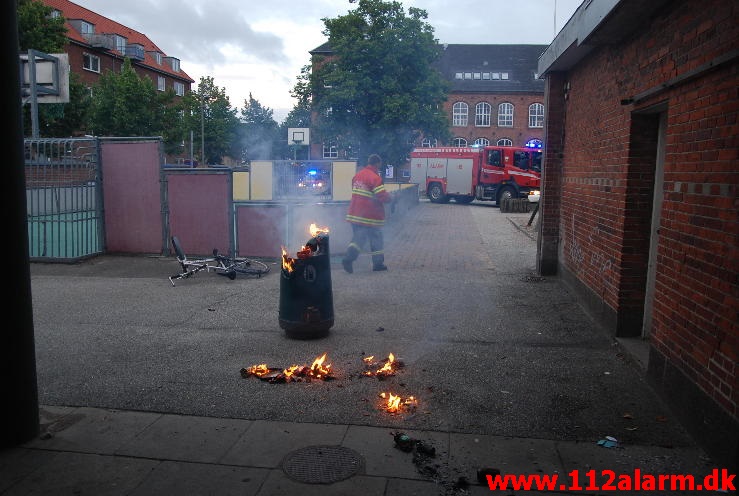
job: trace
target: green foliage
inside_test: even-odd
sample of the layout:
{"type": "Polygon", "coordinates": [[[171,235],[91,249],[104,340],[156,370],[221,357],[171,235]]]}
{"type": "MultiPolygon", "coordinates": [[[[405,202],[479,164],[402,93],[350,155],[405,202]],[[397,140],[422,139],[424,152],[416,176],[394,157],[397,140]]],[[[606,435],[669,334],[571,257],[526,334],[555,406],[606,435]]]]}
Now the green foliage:
{"type": "Polygon", "coordinates": [[[262,105],[249,93],[249,99],[244,102],[245,105],[241,113],[241,123],[239,127],[239,138],[235,143],[236,152],[234,156],[240,156],[245,163],[253,160],[264,160],[273,158],[273,151],[279,138],[278,134],[279,128],[273,117],[273,110],[262,105]]]}
{"type": "Polygon", "coordinates": [[[101,76],[98,82],[93,89],[92,103],[90,111],[90,126],[93,133],[99,136],[154,136],[159,134],[161,130],[160,119],[160,110],[154,85],[148,77],[140,78],[132,68],[130,59],[124,59],[124,63],[120,73],[107,70],[101,76]]]}
{"type": "Polygon", "coordinates": [[[297,145],[287,142],[288,132],[289,128],[311,128],[311,112],[309,102],[299,100],[298,102],[288,114],[283,122],[279,127],[278,135],[279,139],[274,149],[274,158],[289,159],[295,158],[300,159],[307,159],[309,154],[309,146],[297,145]]]}
{"type": "Polygon", "coordinates": [[[201,77],[197,90],[186,94],[178,107],[181,112],[181,128],[184,134],[189,137],[192,132],[195,154],[201,162],[218,165],[231,150],[232,144],[237,136],[239,121],[236,115],[237,110],[232,108],[224,89],[216,86],[212,77],[201,77]],[[204,149],[205,158],[203,158],[201,149],[204,149]]]}
{"type": "Polygon", "coordinates": [[[416,138],[421,134],[444,141],[448,139],[448,121],[441,108],[448,91],[447,84],[433,65],[440,55],[440,47],[433,35],[433,28],[425,22],[427,12],[410,6],[406,15],[400,2],[376,0],[357,0],[358,7],[335,19],[323,19],[333,57],[314,60],[315,71],[309,75],[302,74],[293,91],[300,99],[312,98],[312,105],[318,116],[318,122],[314,129],[320,139],[334,141],[341,148],[350,147],[359,151],[358,156],[362,163],[370,153],[379,153],[389,163],[398,165],[405,162],[416,138]]]}
{"type": "Polygon", "coordinates": [[[46,53],[57,53],[62,52],[67,40],[66,35],[65,19],[61,17],[51,18],[52,8],[36,0],[17,0],[18,35],[19,39],[19,50],[23,52],[32,49],[46,53]]]}

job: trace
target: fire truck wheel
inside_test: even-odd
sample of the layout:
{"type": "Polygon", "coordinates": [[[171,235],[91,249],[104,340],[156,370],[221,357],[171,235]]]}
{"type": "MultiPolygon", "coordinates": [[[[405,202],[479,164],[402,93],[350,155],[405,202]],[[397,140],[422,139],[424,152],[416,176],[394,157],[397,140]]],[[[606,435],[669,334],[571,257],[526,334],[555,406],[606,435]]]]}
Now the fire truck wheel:
{"type": "Polygon", "coordinates": [[[439,183],[433,183],[429,186],[428,195],[431,202],[438,203],[446,203],[449,201],[449,197],[443,193],[443,189],[439,183]]]}
{"type": "Polygon", "coordinates": [[[515,192],[512,187],[505,187],[501,189],[498,195],[497,206],[500,207],[505,200],[512,199],[516,197],[515,192]]]}

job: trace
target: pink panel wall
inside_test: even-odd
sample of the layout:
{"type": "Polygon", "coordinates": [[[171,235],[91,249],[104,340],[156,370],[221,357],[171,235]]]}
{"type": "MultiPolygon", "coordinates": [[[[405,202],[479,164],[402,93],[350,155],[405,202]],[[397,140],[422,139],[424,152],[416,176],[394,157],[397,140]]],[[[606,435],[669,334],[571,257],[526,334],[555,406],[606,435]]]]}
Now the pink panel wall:
{"type": "Polygon", "coordinates": [[[101,162],[103,174],[103,186],[106,234],[106,248],[108,252],[139,253],[161,253],[162,245],[162,225],[159,183],[160,156],[159,151],[159,141],[123,142],[101,140],[101,162]]]}
{"type": "Polygon", "coordinates": [[[229,254],[229,204],[232,193],[229,173],[208,171],[204,173],[167,173],[170,235],[178,237],[187,255],[195,255],[206,256],[211,255],[214,248],[224,254],[229,254]]]}

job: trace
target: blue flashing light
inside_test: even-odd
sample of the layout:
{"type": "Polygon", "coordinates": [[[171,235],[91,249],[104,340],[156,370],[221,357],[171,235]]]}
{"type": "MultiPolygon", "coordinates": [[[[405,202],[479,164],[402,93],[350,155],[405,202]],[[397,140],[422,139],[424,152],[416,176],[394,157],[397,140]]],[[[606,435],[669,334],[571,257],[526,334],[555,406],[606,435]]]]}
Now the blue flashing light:
{"type": "Polygon", "coordinates": [[[313,176],[317,175],[317,170],[313,169],[310,169],[308,172],[309,175],[313,176]]]}
{"type": "Polygon", "coordinates": [[[528,141],[527,141],[525,145],[525,147],[530,148],[540,149],[544,146],[543,145],[542,141],[538,139],[532,139],[528,141]]]}

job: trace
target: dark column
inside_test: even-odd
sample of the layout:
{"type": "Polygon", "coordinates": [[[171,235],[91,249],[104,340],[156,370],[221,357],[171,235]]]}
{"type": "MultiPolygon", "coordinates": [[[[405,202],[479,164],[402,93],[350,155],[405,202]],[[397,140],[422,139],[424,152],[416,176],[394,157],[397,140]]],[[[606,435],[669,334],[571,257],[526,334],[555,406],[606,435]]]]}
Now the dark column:
{"type": "Polygon", "coordinates": [[[0,334],[0,396],[2,400],[5,420],[0,427],[0,447],[16,446],[35,437],[39,432],[39,416],[35,353],[26,213],[23,133],[21,117],[20,74],[16,10],[16,0],[1,2],[0,18],[5,20],[2,27],[2,59],[0,66],[6,68],[4,79],[6,83],[2,92],[2,114],[6,127],[3,137],[4,172],[2,201],[5,220],[5,245],[7,249],[3,271],[5,282],[10,290],[2,299],[3,305],[2,317],[5,323],[0,334]]]}
{"type": "Polygon", "coordinates": [[[558,271],[559,241],[561,215],[560,204],[562,177],[562,166],[564,147],[565,105],[567,96],[566,91],[566,74],[555,72],[547,75],[545,93],[545,107],[546,111],[545,124],[544,155],[542,177],[542,194],[539,205],[540,225],[537,250],[537,269],[540,275],[547,276],[555,275],[558,271]]]}

